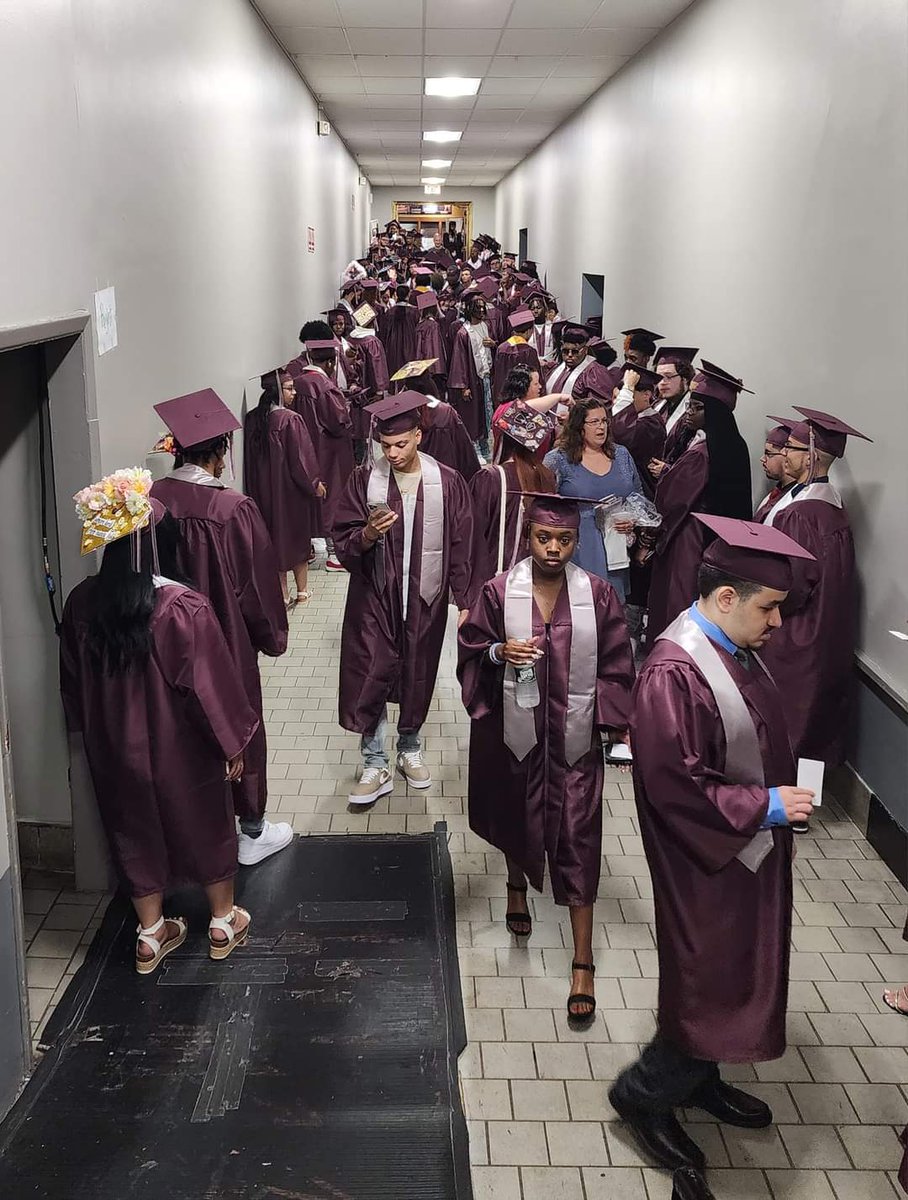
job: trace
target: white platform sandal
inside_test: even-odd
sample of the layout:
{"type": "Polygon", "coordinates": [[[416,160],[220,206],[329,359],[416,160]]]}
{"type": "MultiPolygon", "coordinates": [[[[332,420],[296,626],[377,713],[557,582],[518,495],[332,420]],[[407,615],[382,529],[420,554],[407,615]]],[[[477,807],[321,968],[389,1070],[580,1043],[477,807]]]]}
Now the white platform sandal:
{"type": "Polygon", "coordinates": [[[136,958],[136,969],[138,973],[145,975],[153,973],[168,954],[182,945],[186,938],[188,930],[187,923],[182,917],[162,917],[152,926],[147,928],[137,925],[138,942],[148,946],[153,952],[152,958],[139,957],[137,945],[136,958]],[[164,928],[166,921],[178,926],[178,933],[160,943],[154,935],[164,928]]]}
{"type": "Polygon", "coordinates": [[[237,946],[241,945],[246,940],[251,924],[251,918],[248,911],[238,906],[234,906],[226,917],[219,918],[212,917],[209,924],[209,957],[214,960],[222,960],[227,958],[237,946]],[[242,914],[248,920],[246,925],[239,933],[235,929],[233,924],[238,914],[242,914]],[[210,933],[214,930],[220,931],[226,934],[227,940],[223,942],[213,940],[210,933]]]}

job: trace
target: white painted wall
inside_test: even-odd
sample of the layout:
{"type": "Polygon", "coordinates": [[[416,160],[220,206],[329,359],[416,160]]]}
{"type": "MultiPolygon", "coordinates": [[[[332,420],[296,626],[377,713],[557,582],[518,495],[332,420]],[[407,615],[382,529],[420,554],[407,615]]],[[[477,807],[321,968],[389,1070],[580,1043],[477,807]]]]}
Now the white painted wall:
{"type": "Polygon", "coordinates": [[[908,659],[888,630],[908,628],[908,558],[906,548],[908,409],[905,404],[905,334],[908,327],[908,86],[908,2],[898,0],[699,0],[497,188],[496,237],[512,242],[523,225],[529,229],[529,254],[543,264],[568,316],[578,307],[582,271],[606,275],[605,334],[638,324],[663,332],[673,343],[699,345],[708,358],[740,375],[758,394],[739,403],[739,421],[756,454],[765,427],[764,414],[789,413],[792,402],[836,412],[875,439],[873,446],[853,439],[846,460],[836,471],[855,529],[865,594],[861,654],[908,701],[908,659]]]}
{"type": "Polygon", "coordinates": [[[101,455],[104,470],[143,460],[159,429],[152,403],[210,385],[238,412],[247,378],[295,355],[299,326],[334,299],[341,264],[360,252],[368,229],[368,186],[359,187],[357,167],[337,137],[317,138],[315,102],[247,0],[3,0],[0,12],[0,158],[7,166],[7,185],[0,189],[0,325],[18,325],[93,307],[93,291],[112,284],[116,289],[119,347],[94,362],[101,455]],[[316,253],[307,251],[307,227],[316,229],[316,253]]]}
{"type": "Polygon", "coordinates": [[[373,189],[372,218],[382,226],[391,219],[393,214],[392,205],[394,201],[441,202],[473,202],[473,234],[484,233],[494,233],[496,215],[495,210],[495,187],[442,187],[441,196],[425,197],[422,186],[412,187],[377,187],[373,189]]]}

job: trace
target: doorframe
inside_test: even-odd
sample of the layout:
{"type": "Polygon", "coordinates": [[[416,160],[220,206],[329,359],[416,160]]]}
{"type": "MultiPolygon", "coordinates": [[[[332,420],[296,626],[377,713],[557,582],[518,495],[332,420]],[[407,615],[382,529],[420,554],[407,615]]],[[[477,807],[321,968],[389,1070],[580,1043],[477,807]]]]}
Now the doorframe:
{"type": "MultiPolygon", "coordinates": [[[[31,323],[0,328],[0,352],[39,345],[43,353],[47,383],[51,456],[50,463],[57,526],[64,530],[73,523],[69,497],[100,474],[101,461],[90,313],[79,311],[31,323]]],[[[107,891],[111,878],[109,858],[93,790],[78,738],[70,738],[69,775],[76,889],[92,891],[107,891]]],[[[81,556],[77,537],[59,539],[59,593],[62,599],[95,568],[96,556],[81,556]]]]}
{"type": "MultiPolygon", "coordinates": [[[[409,200],[405,197],[398,200],[392,200],[392,220],[400,222],[414,220],[418,227],[421,223],[421,219],[428,221],[435,221],[445,224],[451,219],[455,219],[448,215],[438,214],[424,214],[414,215],[408,214],[398,215],[398,205],[403,204],[420,204],[425,202],[420,199],[409,200]]],[[[435,201],[429,200],[425,203],[438,203],[456,205],[464,209],[463,224],[464,249],[468,252],[473,238],[473,202],[447,198],[435,201]]]]}

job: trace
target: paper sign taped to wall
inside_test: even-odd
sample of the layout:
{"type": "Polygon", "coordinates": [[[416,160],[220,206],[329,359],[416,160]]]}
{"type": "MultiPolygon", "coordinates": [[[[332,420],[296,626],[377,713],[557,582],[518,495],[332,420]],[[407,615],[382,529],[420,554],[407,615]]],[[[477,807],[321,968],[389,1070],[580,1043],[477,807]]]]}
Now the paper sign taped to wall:
{"type": "Polygon", "coordinates": [[[98,353],[102,355],[115,348],[118,343],[116,316],[116,308],[115,289],[111,286],[95,293],[95,311],[98,353]]]}
{"type": "Polygon", "coordinates": [[[315,253],[316,247],[316,232],[314,227],[307,227],[307,244],[309,253],[315,253]]]}

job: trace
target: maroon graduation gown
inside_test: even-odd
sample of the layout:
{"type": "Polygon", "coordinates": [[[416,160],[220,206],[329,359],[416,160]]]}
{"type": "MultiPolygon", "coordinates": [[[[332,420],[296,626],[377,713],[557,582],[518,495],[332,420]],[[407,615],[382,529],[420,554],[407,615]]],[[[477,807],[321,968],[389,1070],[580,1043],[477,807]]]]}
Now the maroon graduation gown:
{"type": "Polygon", "coordinates": [[[700,510],[702,496],[708,481],[708,453],[706,443],[702,442],[688,450],[660,477],[655,494],[655,503],[662,517],[659,539],[653,560],[648,599],[647,642],[651,647],[659,634],[697,597],[697,575],[705,543],[703,527],[690,513],[700,510]]]}
{"type": "Polygon", "coordinates": [[[379,315],[377,333],[384,346],[388,370],[390,375],[396,374],[406,363],[416,359],[416,327],[418,320],[418,311],[414,305],[399,302],[379,315]]]}
{"type": "Polygon", "coordinates": [[[513,342],[509,339],[498,346],[495,357],[493,370],[492,389],[493,406],[501,402],[507,380],[511,370],[518,365],[525,365],[534,370],[539,371],[542,379],[543,374],[539,357],[534,346],[524,341],[513,342]]]}
{"type": "MultiPolygon", "coordinates": [[[[348,403],[342,393],[323,371],[309,367],[293,374],[297,395],[292,407],[303,417],[308,429],[320,468],[320,477],[327,489],[327,496],[323,502],[322,515],[324,529],[330,530],[339,497],[355,465],[352,441],[353,429],[348,403]]],[[[363,365],[368,361],[364,354],[363,365]]],[[[357,343],[358,349],[364,343],[357,343]]]]}
{"type": "Polygon", "coordinates": [[[433,407],[426,406],[422,410],[423,421],[421,451],[445,465],[455,470],[469,483],[481,467],[472,441],[458,413],[450,404],[441,401],[433,407]]]}
{"type": "Polygon", "coordinates": [[[156,589],[156,606],[150,622],[151,653],[144,668],[113,676],[102,670],[88,648],[88,634],[99,578],[91,577],[75,587],[65,605],[60,643],[61,689],[68,730],[82,735],[100,813],[116,868],[132,898],[164,891],[171,882],[188,881],[206,886],[234,876],[237,868],[237,842],[231,791],[225,779],[225,763],[247,747],[259,721],[249,704],[213,608],[203,595],[173,583],[156,589]]]}
{"type": "Polygon", "coordinates": [[[541,702],[535,710],[537,745],[519,762],[504,742],[502,702],[504,667],[494,665],[487,655],[490,645],[505,640],[504,605],[507,574],[503,573],[484,585],[460,633],[458,676],[461,682],[463,701],[471,718],[468,801],[470,828],[521,866],[533,887],[541,891],[547,858],[555,903],[571,905],[592,904],[596,898],[601,862],[603,763],[600,729],[627,727],[633,676],[631,648],[623,610],[612,587],[606,581],[590,575],[598,635],[598,664],[594,720],[589,750],[572,765],[567,764],[564,745],[572,623],[567,583],[562,586],[548,630],[534,602],[533,632],[546,654],[535,663],[541,702]]]}
{"type": "Polygon", "coordinates": [[[818,759],[832,766],[844,763],[852,706],[854,669],[853,660],[857,627],[857,585],[852,530],[845,510],[821,500],[794,501],[776,515],[772,524],[814,555],[817,561],[794,560],[795,582],[781,608],[782,627],[774,632],[763,656],[778,685],[783,698],[791,740],[796,756],[818,759]]]}
{"type": "Polygon", "coordinates": [[[475,441],[481,438],[485,430],[484,393],[482,380],[477,371],[467,325],[460,325],[455,332],[448,367],[447,385],[449,401],[459,414],[470,437],[475,441]]]}
{"type": "Polygon", "coordinates": [[[249,436],[250,416],[246,417],[244,433],[243,481],[245,491],[257,504],[269,533],[279,570],[287,571],[309,559],[312,538],[320,532],[323,521],[321,513],[322,501],[315,495],[315,488],[321,480],[321,469],[304,421],[297,412],[282,406],[274,406],[269,413],[267,435],[257,447],[249,436]]]}
{"type": "Polygon", "coordinates": [[[442,327],[436,319],[428,317],[419,321],[416,328],[416,358],[421,360],[438,359],[431,369],[432,376],[443,380],[447,373],[447,354],[442,327]]]}
{"type": "Polygon", "coordinates": [[[356,468],[339,501],[333,535],[336,553],[350,574],[342,631],[339,680],[339,721],[343,728],[362,734],[373,734],[388,701],[400,703],[399,729],[413,731],[424,723],[432,697],[445,633],[450,591],[459,610],[469,603],[472,517],[468,487],[458,473],[440,464],[444,505],[442,584],[439,594],[430,606],[418,595],[422,540],[423,484],[418,490],[415,508],[409,579],[403,580],[403,548],[404,526],[402,501],[392,472],[387,501],[399,519],[383,538],[384,587],[376,575],[376,547],[365,547],[362,531],[368,519],[367,487],[371,464],[356,468]],[[402,619],[402,587],[409,586],[407,620],[402,619]]]}
{"type": "Polygon", "coordinates": [[[369,414],[364,411],[364,404],[373,402],[390,390],[389,374],[384,348],[379,338],[373,335],[365,338],[352,338],[350,343],[359,353],[357,382],[359,390],[357,399],[351,398],[349,406],[353,436],[358,439],[368,439],[371,422],[369,414]]]}
{"type": "Polygon", "coordinates": [[[758,523],[763,523],[774,505],[781,497],[788,488],[795,485],[790,484],[785,486],[775,485],[761,502],[756,509],[753,520],[758,523]]]}
{"type": "Polygon", "coordinates": [[[257,821],[264,816],[267,800],[267,749],[258,658],[259,653],[277,658],[287,649],[288,629],[287,611],[281,593],[278,564],[264,520],[253,500],[231,489],[201,485],[169,477],[154,483],[151,493],[161,501],[180,525],[182,540],[179,549],[180,570],[210,601],[219,621],[251,707],[260,725],[246,749],[243,779],[231,785],[238,817],[257,821]]]}
{"type": "MultiPolygon", "coordinates": [[[[473,553],[473,594],[478,595],[484,585],[498,574],[498,554],[501,500],[501,477],[498,465],[491,465],[483,468],[472,477],[470,485],[473,507],[474,530],[473,553]]],[[[505,533],[503,570],[508,571],[515,562],[529,554],[526,539],[521,535],[518,542],[517,522],[521,496],[512,494],[521,490],[515,463],[509,460],[500,465],[505,471],[506,485],[505,533]],[[515,542],[518,548],[514,554],[515,542]]]]}
{"type": "Polygon", "coordinates": [[[635,795],[644,847],[653,882],[659,964],[659,1031],[669,1042],[700,1060],[735,1063],[772,1060],[784,1054],[792,903],[792,834],[787,827],[773,829],[773,849],[755,874],[736,859],[764,821],[769,806],[768,787],[794,784],[795,771],[779,692],[755,662],[749,671],[720,647],[716,647],[755,722],[766,787],[729,783],[724,777],[726,741],[715,698],[690,656],[674,643],[662,638],[649,654],[635,687],[631,728],[635,795]]]}
{"type": "Polygon", "coordinates": [[[633,458],[646,493],[651,498],[655,492],[654,482],[648,471],[648,464],[654,458],[661,458],[664,451],[665,439],[665,423],[661,416],[651,409],[639,414],[631,403],[612,418],[612,431],[615,442],[626,447],[633,458]]]}

